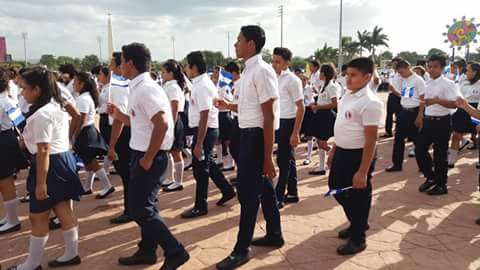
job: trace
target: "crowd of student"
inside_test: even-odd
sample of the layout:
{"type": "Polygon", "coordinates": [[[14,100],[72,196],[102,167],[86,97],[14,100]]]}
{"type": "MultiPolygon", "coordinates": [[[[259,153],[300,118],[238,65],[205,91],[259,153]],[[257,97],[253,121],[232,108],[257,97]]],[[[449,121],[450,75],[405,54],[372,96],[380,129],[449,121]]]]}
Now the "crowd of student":
{"type": "Polygon", "coordinates": [[[28,195],[22,200],[29,203],[32,228],[28,257],[24,263],[10,268],[23,270],[42,269],[41,261],[50,229],[62,228],[65,250],[63,255],[49,262],[51,268],[81,264],[78,248],[78,223],[72,201],[91,194],[94,180],[98,179],[103,187],[94,198],[103,200],[116,191],[109,179],[110,173],[118,173],[123,183],[124,212],[110,221],[115,225],[135,221],[141,229],[139,248],[132,256],[119,258],[120,265],[156,264],[156,249],[160,244],[166,257],[162,269],[176,269],[188,261],[190,256],[159,216],[157,196],[159,192],[179,192],[183,190],[183,172],[191,167],[196,184],[193,206],[180,215],[184,220],[208,215],[208,186],[210,178],[223,194],[217,205],[221,206],[238,197],[241,207],[238,238],[231,254],[217,264],[217,269],[233,269],[249,261],[249,246],[283,247],[280,209],[287,203],[299,203],[295,149],[302,141],[307,142],[307,157],[302,164],[311,165],[313,149],[318,148],[318,165],[309,174],[325,175],[329,169],[328,184],[350,223],[338,236],[349,241],[337,248],[339,255],[355,254],[365,249],[372,195],[371,181],[377,155],[376,146],[384,105],[377,96],[377,90],[389,90],[385,137],[395,136],[390,172],[402,171],[406,139],[414,143],[413,155],[426,180],[418,189],[430,195],[447,194],[447,168],[453,166],[465,144],[462,137],[469,132],[476,148],[476,127],[469,116],[480,118],[477,108],[480,97],[480,64],[457,61],[452,66],[453,81],[443,75],[447,62],[446,56],[432,55],[423,66],[414,67],[399,57],[391,61],[394,72],[390,77],[380,77],[372,60],[364,57],[357,58],[342,67],[339,75],[332,64],[310,61],[309,72],[289,69],[293,54],[288,48],[274,48],[271,64],[264,62],[260,53],[267,39],[260,26],[243,26],[235,44],[236,56],[244,62],[233,61],[224,67],[215,67],[209,74],[203,53],[197,51],[187,54],[185,67],[173,59],[166,61],[158,74],[150,71],[151,56],[149,49],[140,42],[122,46],[122,51],[113,53],[109,66],[99,66],[90,73],[77,71],[70,65],[62,65],[57,72],[39,66],[18,71],[0,69],[0,190],[7,215],[0,222],[0,235],[22,230],[17,214],[18,197],[14,182],[17,170],[29,168],[26,188],[28,195]],[[266,236],[253,239],[255,224],[260,204],[267,224],[266,236]],[[223,172],[236,169],[237,177],[228,181],[223,172]],[[77,173],[81,162],[87,175],[81,180],[77,173]],[[276,147],[278,182],[274,159],[274,143],[276,147]],[[428,152],[431,145],[435,151],[433,160],[428,152]],[[17,121],[21,116],[22,112],[27,121],[17,121]]]}

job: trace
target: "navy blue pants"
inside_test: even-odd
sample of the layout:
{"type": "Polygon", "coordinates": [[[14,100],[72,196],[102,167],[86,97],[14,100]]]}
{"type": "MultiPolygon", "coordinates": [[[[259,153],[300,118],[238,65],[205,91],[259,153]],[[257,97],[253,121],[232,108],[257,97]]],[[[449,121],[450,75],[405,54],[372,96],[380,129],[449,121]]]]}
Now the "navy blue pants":
{"type": "MultiPolygon", "coordinates": [[[[343,207],[346,217],[350,223],[351,235],[351,240],[357,243],[365,243],[365,235],[368,225],[368,219],[371,206],[372,196],[372,189],[371,180],[377,158],[373,160],[367,176],[367,188],[363,189],[351,189],[335,195],[335,198],[339,204],[343,207]]],[[[353,183],[353,177],[358,170],[362,160],[363,149],[344,149],[337,147],[333,158],[329,176],[329,188],[332,189],[350,187],[353,183]]]]}
{"type": "Polygon", "coordinates": [[[124,214],[128,216],[128,209],[129,205],[128,200],[128,190],[130,179],[130,170],[131,150],[129,146],[129,141],[131,136],[131,132],[130,127],[123,127],[122,133],[118,139],[115,147],[115,151],[118,155],[118,159],[112,162],[122,181],[123,186],[124,202],[124,214]]]}
{"type": "Polygon", "coordinates": [[[277,152],[277,162],[279,169],[279,175],[278,182],[276,186],[276,195],[279,202],[283,202],[286,188],[288,187],[288,195],[298,196],[297,183],[297,173],[295,157],[295,152],[294,148],[290,145],[290,138],[292,134],[295,122],[295,119],[280,119],[280,128],[276,134],[278,147],[277,152]]]}
{"type": "Polygon", "coordinates": [[[253,238],[256,221],[260,203],[261,203],[263,212],[267,227],[267,235],[280,238],[282,234],[281,229],[280,214],[278,209],[276,195],[271,180],[265,179],[263,175],[264,153],[264,139],[263,130],[259,128],[241,129],[240,145],[241,145],[238,168],[238,173],[239,183],[237,187],[238,196],[241,206],[239,229],[236,246],[235,244],[234,253],[243,255],[248,253],[248,249],[253,238]]]}
{"type": "MultiPolygon", "coordinates": [[[[234,189],[225,177],[223,173],[213,158],[212,151],[214,144],[217,140],[219,135],[219,130],[210,128],[207,131],[203,144],[204,158],[201,162],[193,155],[192,165],[193,169],[193,174],[196,181],[196,191],[195,208],[199,210],[207,210],[208,206],[207,202],[208,192],[209,178],[211,178],[216,186],[217,186],[224,195],[234,193],[234,189]]],[[[193,141],[193,150],[197,142],[197,135],[195,135],[193,141]]],[[[198,132],[195,129],[195,134],[198,132]]]]}
{"type": "Polygon", "coordinates": [[[388,97],[387,104],[387,112],[386,116],[385,129],[386,133],[392,135],[393,133],[393,116],[394,114],[397,122],[398,120],[398,116],[401,109],[401,103],[400,105],[401,98],[391,93],[390,93],[388,97]]]}
{"type": "Polygon", "coordinates": [[[398,116],[393,149],[392,156],[392,161],[394,166],[402,169],[404,157],[405,143],[405,139],[407,138],[411,140],[416,144],[416,141],[418,133],[418,128],[414,125],[418,114],[418,108],[407,110],[402,108],[402,109],[398,116]]]}
{"type": "Polygon", "coordinates": [[[138,245],[140,250],[145,253],[155,253],[158,244],[164,251],[165,257],[170,257],[175,256],[184,251],[184,247],[176,239],[169,230],[158,214],[158,210],[156,206],[157,201],[157,194],[161,187],[160,178],[164,172],[167,166],[167,153],[163,151],[159,152],[154,159],[151,169],[146,171],[139,165],[139,161],[143,157],[145,153],[131,150],[131,175],[128,193],[129,215],[139,226],[141,230],[141,240],[138,245]]]}

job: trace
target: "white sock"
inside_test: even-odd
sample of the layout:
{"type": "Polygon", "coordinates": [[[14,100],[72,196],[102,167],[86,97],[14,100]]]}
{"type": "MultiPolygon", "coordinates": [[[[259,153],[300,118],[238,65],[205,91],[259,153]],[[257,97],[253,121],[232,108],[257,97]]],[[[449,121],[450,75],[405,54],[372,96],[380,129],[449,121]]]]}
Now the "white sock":
{"type": "Polygon", "coordinates": [[[182,159],[181,161],[174,163],[175,171],[175,175],[173,179],[178,183],[181,184],[183,183],[184,163],[184,162],[182,159]]]}
{"type": "Polygon", "coordinates": [[[184,148],[183,153],[185,156],[184,161],[184,165],[188,165],[187,166],[191,165],[192,159],[192,154],[190,150],[189,149],[185,149],[184,148]]]}
{"type": "Polygon", "coordinates": [[[18,198],[16,198],[9,201],[6,201],[4,202],[6,210],[6,215],[7,223],[11,224],[12,225],[16,225],[20,222],[19,221],[17,213],[17,206],[19,201],[18,198]]]}
{"type": "Polygon", "coordinates": [[[307,155],[306,159],[309,160],[311,160],[312,156],[313,148],[313,139],[309,139],[311,140],[308,140],[307,145],[307,155]]]}
{"type": "Polygon", "coordinates": [[[65,246],[64,253],[61,257],[57,258],[57,261],[61,262],[65,262],[71,260],[77,256],[78,256],[78,226],[66,231],[63,231],[64,242],[65,246]]]}
{"type": "Polygon", "coordinates": [[[4,224],[7,223],[7,217],[6,216],[0,220],[0,224],[4,224]]]}
{"type": "Polygon", "coordinates": [[[325,150],[321,149],[318,150],[319,156],[319,166],[318,170],[320,171],[324,171],[325,169],[325,162],[326,154],[325,150]]]}
{"type": "Polygon", "coordinates": [[[162,185],[164,185],[169,184],[172,180],[173,182],[173,157],[169,154],[167,158],[167,166],[163,174],[162,175],[160,181],[161,179],[162,185]]]}
{"type": "Polygon", "coordinates": [[[457,150],[451,149],[450,148],[449,153],[448,160],[449,158],[448,164],[451,165],[455,164],[457,160],[458,156],[458,152],[460,151],[457,150]]]}
{"type": "Polygon", "coordinates": [[[95,172],[96,175],[99,179],[103,187],[101,194],[104,194],[110,190],[112,186],[110,181],[106,173],[105,169],[101,168],[101,169],[95,172]]]}
{"type": "Polygon", "coordinates": [[[87,191],[92,190],[93,188],[93,186],[95,175],[94,173],[89,171],[88,173],[87,171],[87,175],[86,179],[87,178],[84,186],[84,190],[87,191]]]}
{"type": "Polygon", "coordinates": [[[193,143],[193,136],[186,136],[186,143],[188,147],[191,147],[193,143]]]}
{"type": "Polygon", "coordinates": [[[104,156],[103,167],[105,170],[107,174],[108,175],[109,175],[111,164],[112,166],[112,161],[107,157],[109,156],[104,156]]]}
{"type": "Polygon", "coordinates": [[[30,239],[29,254],[25,263],[22,264],[17,266],[17,270],[31,270],[36,268],[41,265],[42,256],[43,256],[44,249],[48,240],[48,235],[44,237],[39,237],[31,236],[30,239]]]}

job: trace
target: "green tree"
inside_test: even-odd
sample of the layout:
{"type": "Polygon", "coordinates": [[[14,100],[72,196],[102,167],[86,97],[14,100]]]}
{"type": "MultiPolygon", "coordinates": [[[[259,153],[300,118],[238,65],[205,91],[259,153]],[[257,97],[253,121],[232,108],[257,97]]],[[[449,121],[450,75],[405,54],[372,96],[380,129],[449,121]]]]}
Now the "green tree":
{"type": "Polygon", "coordinates": [[[356,41],[354,41],[352,37],[342,37],[342,43],[343,59],[346,63],[347,62],[354,58],[361,53],[362,48],[360,47],[360,43],[356,41]]]}
{"type": "Polygon", "coordinates": [[[388,51],[385,51],[379,55],[380,60],[392,60],[393,58],[393,53],[387,50],[388,51]]]}
{"type": "Polygon", "coordinates": [[[358,45],[359,43],[360,51],[360,56],[362,56],[363,50],[369,50],[371,45],[370,44],[370,37],[371,33],[370,33],[366,30],[362,31],[364,32],[357,31],[358,45]]]}
{"type": "Polygon", "coordinates": [[[272,53],[267,49],[263,49],[261,53],[262,55],[263,60],[267,62],[267,63],[271,63],[272,61],[272,53]]]}
{"type": "Polygon", "coordinates": [[[48,54],[44,55],[42,55],[40,59],[40,64],[43,65],[47,66],[49,69],[53,69],[57,68],[57,61],[54,55],[48,54]]]}
{"type": "Polygon", "coordinates": [[[338,49],[327,45],[327,43],[325,43],[323,47],[321,49],[317,49],[314,53],[314,58],[321,63],[332,63],[336,66],[338,55],[338,49]]]}
{"type": "Polygon", "coordinates": [[[369,47],[368,51],[370,52],[373,57],[375,57],[376,48],[382,46],[389,47],[388,43],[389,39],[387,35],[383,33],[383,28],[378,26],[375,26],[368,38],[368,43],[369,47]]]}
{"type": "Polygon", "coordinates": [[[427,54],[427,58],[428,58],[432,55],[436,54],[447,55],[447,53],[442,50],[441,50],[437,48],[433,48],[429,50],[427,54]]]}
{"type": "Polygon", "coordinates": [[[81,69],[88,72],[89,71],[94,67],[101,64],[101,63],[99,59],[96,55],[86,55],[81,61],[81,69]]]}
{"type": "Polygon", "coordinates": [[[412,64],[415,64],[419,58],[419,56],[417,52],[413,51],[414,52],[406,51],[402,51],[395,57],[400,57],[406,60],[412,64]]]}
{"type": "Polygon", "coordinates": [[[299,69],[300,69],[304,70],[306,66],[307,62],[304,58],[297,56],[292,58],[291,66],[292,70],[299,69]]]}
{"type": "Polygon", "coordinates": [[[225,64],[225,58],[221,52],[216,52],[205,50],[207,51],[203,51],[203,53],[205,57],[207,66],[210,68],[212,68],[216,66],[224,66],[225,64]]]}

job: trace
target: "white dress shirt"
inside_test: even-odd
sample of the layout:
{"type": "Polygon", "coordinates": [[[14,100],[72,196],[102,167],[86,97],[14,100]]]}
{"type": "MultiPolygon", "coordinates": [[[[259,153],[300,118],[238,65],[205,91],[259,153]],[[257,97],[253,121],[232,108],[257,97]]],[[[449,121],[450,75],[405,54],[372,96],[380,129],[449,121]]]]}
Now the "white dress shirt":
{"type": "MultiPolygon", "coordinates": [[[[109,88],[110,102],[116,106],[123,113],[128,114],[128,103],[130,91],[128,84],[129,84],[129,80],[128,83],[121,84],[109,84],[109,88]]],[[[113,118],[109,116],[109,122],[111,126],[113,123],[113,118]]]]}
{"type": "Polygon", "coordinates": [[[280,100],[280,109],[281,107],[280,115],[280,119],[292,119],[296,118],[296,114],[297,110],[296,102],[303,100],[302,83],[300,79],[293,73],[289,69],[282,71],[280,75],[278,75],[278,79],[280,100]]]}
{"type": "Polygon", "coordinates": [[[334,136],[336,145],[344,149],[364,149],[365,139],[364,128],[367,126],[380,126],[382,123],[384,105],[368,85],[354,94],[349,89],[338,104],[338,112],[334,128],[334,136]]]}
{"type": "Polygon", "coordinates": [[[401,96],[401,105],[403,108],[410,109],[415,108],[420,106],[420,96],[425,95],[425,82],[421,77],[416,74],[411,74],[408,78],[404,78],[400,77],[397,81],[397,85],[395,85],[396,90],[400,92],[401,96]]]}
{"type": "Polygon", "coordinates": [[[128,103],[128,113],[130,117],[131,131],[130,148],[137,151],[146,152],[149,146],[154,126],[151,120],[157,113],[162,112],[165,114],[168,127],[164,138],[159,150],[167,151],[171,149],[174,138],[174,126],[170,103],[162,87],[155,82],[151,77],[149,72],[146,72],[139,75],[129,82],[130,92],[128,103]]]}
{"type": "MultiPolygon", "coordinates": [[[[460,92],[457,86],[453,81],[449,80],[443,76],[439,76],[437,79],[433,79],[426,83],[425,95],[425,99],[439,98],[443,100],[456,101],[457,97],[461,96],[460,92]]],[[[434,104],[436,105],[426,106],[425,112],[425,116],[444,116],[455,113],[456,109],[450,109],[438,104],[434,104]]]]}
{"type": "Polygon", "coordinates": [[[242,81],[240,85],[238,108],[239,127],[243,129],[246,128],[263,128],[264,124],[264,117],[261,105],[273,99],[274,127],[278,130],[280,122],[279,113],[280,109],[278,101],[279,97],[278,80],[275,72],[271,66],[262,59],[261,55],[257,55],[248,59],[245,64],[245,68],[242,73],[242,81]]]}
{"type": "Polygon", "coordinates": [[[206,72],[196,77],[192,80],[192,84],[193,84],[190,98],[189,111],[188,118],[189,116],[189,127],[193,128],[197,128],[199,124],[200,120],[200,112],[209,110],[207,124],[208,128],[219,128],[218,110],[213,104],[214,100],[218,98],[218,91],[206,72]]]}
{"type": "Polygon", "coordinates": [[[334,98],[338,98],[338,89],[336,85],[335,85],[332,80],[323,90],[321,88],[318,95],[317,104],[320,105],[328,105],[332,103],[332,99],[334,98]]]}
{"type": "Polygon", "coordinates": [[[466,80],[461,86],[460,91],[461,93],[467,101],[469,103],[479,103],[480,99],[480,80],[476,82],[472,85],[469,80],[466,80]]]}
{"type": "Polygon", "coordinates": [[[86,118],[84,122],[83,124],[82,122],[82,128],[90,125],[94,125],[95,121],[95,117],[96,113],[95,106],[94,102],[89,92],[88,91],[79,95],[76,99],[76,106],[79,112],[85,114],[86,114],[86,118]]]}
{"type": "Polygon", "coordinates": [[[170,102],[175,101],[179,102],[178,103],[178,112],[182,112],[184,111],[185,103],[185,95],[183,91],[178,84],[176,80],[170,80],[172,81],[165,82],[164,85],[164,89],[170,102]]]}
{"type": "Polygon", "coordinates": [[[2,131],[11,129],[13,126],[13,124],[6,112],[12,108],[16,107],[14,100],[9,97],[9,95],[8,91],[3,91],[5,92],[0,93],[0,130],[2,131]]]}

